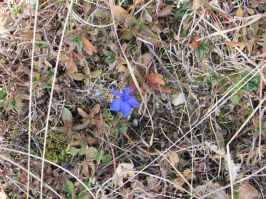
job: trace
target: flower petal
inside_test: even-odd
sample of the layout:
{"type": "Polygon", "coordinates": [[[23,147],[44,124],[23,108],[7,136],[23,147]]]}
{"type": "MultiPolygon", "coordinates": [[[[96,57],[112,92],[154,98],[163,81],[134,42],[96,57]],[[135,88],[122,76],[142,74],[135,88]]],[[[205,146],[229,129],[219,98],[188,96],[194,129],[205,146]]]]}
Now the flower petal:
{"type": "Polygon", "coordinates": [[[130,92],[130,88],[125,88],[121,91],[123,91],[124,95],[129,96],[130,92]]]}
{"type": "Polygon", "coordinates": [[[140,107],[140,105],[137,100],[136,100],[134,96],[129,96],[128,100],[126,101],[129,105],[137,107],[140,107]]]}
{"type": "Polygon", "coordinates": [[[121,100],[121,104],[120,108],[123,115],[125,118],[131,111],[131,107],[128,103],[121,100]]]}
{"type": "Polygon", "coordinates": [[[123,96],[123,93],[120,93],[113,89],[111,89],[111,92],[113,95],[120,96],[120,97],[123,96]]]}
{"type": "Polygon", "coordinates": [[[122,100],[119,98],[115,98],[117,99],[114,99],[110,107],[110,110],[115,111],[120,111],[121,107],[122,100]]]}

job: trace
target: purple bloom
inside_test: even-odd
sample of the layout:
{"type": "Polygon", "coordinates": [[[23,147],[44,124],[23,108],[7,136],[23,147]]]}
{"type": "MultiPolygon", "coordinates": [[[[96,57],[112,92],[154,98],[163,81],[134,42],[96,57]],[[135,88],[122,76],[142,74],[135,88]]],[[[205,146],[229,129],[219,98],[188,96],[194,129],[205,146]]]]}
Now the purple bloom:
{"type": "Polygon", "coordinates": [[[114,99],[110,107],[110,110],[115,111],[121,111],[124,117],[126,117],[131,111],[131,106],[140,107],[140,105],[135,98],[135,97],[130,95],[130,88],[125,88],[121,91],[123,91],[123,93],[120,93],[116,91],[113,89],[111,89],[111,93],[114,95],[119,96],[119,98],[114,99]]]}

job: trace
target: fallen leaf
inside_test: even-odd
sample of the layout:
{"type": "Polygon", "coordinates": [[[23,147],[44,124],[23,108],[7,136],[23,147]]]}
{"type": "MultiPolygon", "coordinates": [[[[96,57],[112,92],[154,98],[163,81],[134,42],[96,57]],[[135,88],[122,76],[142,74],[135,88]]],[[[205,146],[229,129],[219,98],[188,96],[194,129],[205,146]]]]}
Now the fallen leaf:
{"type": "Polygon", "coordinates": [[[114,18],[120,22],[124,22],[125,20],[125,15],[127,16],[129,15],[128,12],[121,7],[116,5],[113,5],[112,8],[112,10],[114,14],[114,18]]]}
{"type": "Polygon", "coordinates": [[[158,83],[163,79],[163,75],[159,74],[157,74],[151,73],[153,74],[148,74],[145,76],[145,80],[149,83],[155,83],[153,84],[158,83]]]}
{"type": "Polygon", "coordinates": [[[61,118],[64,123],[64,124],[71,123],[72,123],[72,118],[73,120],[72,115],[69,109],[68,109],[64,107],[62,111],[62,113],[61,118]]]}
{"type": "Polygon", "coordinates": [[[258,191],[254,186],[250,185],[248,181],[246,181],[242,184],[241,185],[238,190],[239,195],[239,199],[259,199],[261,198],[261,194],[258,191]]]}
{"type": "Polygon", "coordinates": [[[256,39],[254,38],[250,40],[247,45],[247,49],[249,53],[253,50],[253,47],[255,43],[256,39]]]}
{"type": "Polygon", "coordinates": [[[149,65],[152,59],[152,54],[150,53],[146,53],[141,56],[142,60],[142,64],[146,67],[149,65]]]}
{"type": "Polygon", "coordinates": [[[239,47],[242,51],[245,46],[245,43],[243,42],[236,42],[224,41],[225,44],[231,47],[239,47]]]}
{"type": "Polygon", "coordinates": [[[197,47],[198,47],[200,42],[199,41],[195,41],[191,43],[188,45],[189,48],[193,50],[197,47]]]}
{"type": "Polygon", "coordinates": [[[87,1],[83,1],[83,10],[84,14],[88,14],[89,10],[90,11],[92,3],[91,3],[87,1]]]}
{"type": "Polygon", "coordinates": [[[151,89],[149,85],[148,87],[148,84],[144,82],[143,83],[143,88],[146,93],[151,94],[152,94],[152,90],[151,89]]]}
{"type": "Polygon", "coordinates": [[[176,190],[180,190],[183,194],[184,193],[184,189],[181,187],[183,186],[185,182],[181,177],[177,177],[177,178],[173,180],[174,185],[173,185],[176,190]]]}
{"type": "Polygon", "coordinates": [[[72,73],[76,73],[78,71],[77,66],[73,60],[73,58],[71,58],[67,61],[66,66],[66,68],[72,71],[74,72],[72,73]]]}
{"type": "Polygon", "coordinates": [[[254,9],[250,8],[247,8],[247,12],[251,15],[255,14],[255,13],[254,9]]]}
{"type": "Polygon", "coordinates": [[[90,49],[93,51],[95,51],[95,47],[91,44],[91,42],[84,37],[82,36],[81,38],[83,43],[90,49]]]}
{"type": "Polygon", "coordinates": [[[158,14],[156,14],[156,16],[161,17],[161,16],[165,16],[169,15],[172,11],[173,7],[172,5],[167,5],[167,6],[163,8],[163,9],[158,12],[158,14]]]}
{"type": "Polygon", "coordinates": [[[167,157],[173,166],[174,165],[177,169],[179,161],[179,157],[177,153],[174,151],[169,150],[167,153],[167,157]]]}
{"type": "Polygon", "coordinates": [[[131,163],[120,163],[117,167],[116,171],[114,173],[113,178],[113,182],[114,184],[119,186],[123,186],[123,178],[128,177],[126,176],[133,177],[135,176],[134,165],[131,163]]]}
{"type": "Polygon", "coordinates": [[[159,182],[158,178],[155,178],[151,176],[148,176],[146,179],[148,184],[147,185],[149,189],[156,192],[157,193],[161,190],[162,186],[160,184],[160,180],[159,182]]]}
{"type": "Polygon", "coordinates": [[[196,178],[192,171],[189,169],[187,169],[183,171],[184,177],[188,180],[195,179],[196,178]]]}
{"type": "Polygon", "coordinates": [[[164,92],[170,92],[174,90],[173,88],[165,87],[166,86],[161,86],[157,84],[149,83],[150,86],[156,90],[164,92]]]}
{"type": "Polygon", "coordinates": [[[243,10],[239,7],[236,11],[236,16],[239,17],[243,17],[244,15],[244,14],[243,10]]]}
{"type": "Polygon", "coordinates": [[[139,190],[145,190],[146,187],[143,185],[143,183],[137,180],[134,180],[131,184],[131,186],[133,189],[134,190],[138,189],[139,190]]]}
{"type": "Polygon", "coordinates": [[[196,186],[195,190],[203,197],[205,197],[203,196],[209,193],[211,193],[210,197],[207,198],[224,199],[228,199],[230,198],[223,189],[221,191],[221,186],[217,183],[213,183],[208,181],[208,182],[206,181],[204,185],[200,185],[196,186]]]}

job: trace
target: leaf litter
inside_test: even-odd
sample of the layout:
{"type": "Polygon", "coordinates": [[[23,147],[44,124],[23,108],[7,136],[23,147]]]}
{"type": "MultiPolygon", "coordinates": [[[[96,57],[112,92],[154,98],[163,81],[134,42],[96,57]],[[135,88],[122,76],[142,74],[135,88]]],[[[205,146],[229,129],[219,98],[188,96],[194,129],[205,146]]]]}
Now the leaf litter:
{"type": "Polygon", "coordinates": [[[74,1],[73,8],[70,1],[40,1],[37,16],[35,13],[36,3],[21,1],[0,1],[0,122],[0,177],[2,198],[25,198],[28,193],[33,198],[174,198],[265,198],[265,152],[266,125],[265,116],[265,48],[265,2],[258,0],[248,2],[238,1],[145,1],[115,1],[74,1]],[[127,86],[140,104],[125,117],[119,112],[110,111],[110,105],[115,97],[110,93],[111,89],[121,92],[127,86]],[[47,117],[54,73],[55,84],[50,115],[47,117]],[[48,123],[46,147],[44,146],[46,122],[48,123]],[[63,38],[63,47],[57,60],[61,38],[63,38]],[[32,104],[29,104],[31,83],[32,85],[32,104]],[[45,165],[40,162],[45,151],[45,165]],[[35,16],[37,18],[36,31],[33,27],[35,16]],[[66,35],[61,34],[66,23],[66,35]],[[40,181],[44,182],[42,193],[40,187],[40,181]],[[55,67],[58,60],[59,66],[56,72],[55,67]],[[71,17],[66,21],[68,11],[71,17]],[[29,129],[29,115],[32,123],[29,129]],[[32,43],[35,34],[34,50],[32,43]]]}

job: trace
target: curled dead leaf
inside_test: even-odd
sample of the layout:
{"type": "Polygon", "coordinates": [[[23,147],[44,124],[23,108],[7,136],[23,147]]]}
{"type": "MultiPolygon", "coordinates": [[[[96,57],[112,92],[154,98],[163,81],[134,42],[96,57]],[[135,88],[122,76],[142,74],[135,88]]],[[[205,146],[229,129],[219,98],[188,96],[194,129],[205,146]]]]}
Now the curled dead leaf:
{"type": "Polygon", "coordinates": [[[153,74],[148,74],[145,76],[145,80],[149,83],[158,83],[163,79],[163,75],[159,74],[157,74],[151,73],[153,74]]]}
{"type": "Polygon", "coordinates": [[[93,51],[95,51],[95,47],[91,44],[91,42],[84,37],[81,37],[82,41],[87,47],[93,51]]]}
{"type": "Polygon", "coordinates": [[[114,14],[114,18],[120,22],[124,22],[125,16],[125,15],[129,15],[128,12],[121,7],[116,5],[113,5],[112,8],[112,10],[114,14]]]}
{"type": "Polygon", "coordinates": [[[238,42],[224,41],[225,44],[231,47],[239,47],[242,51],[245,46],[245,43],[243,42],[238,42]]]}

